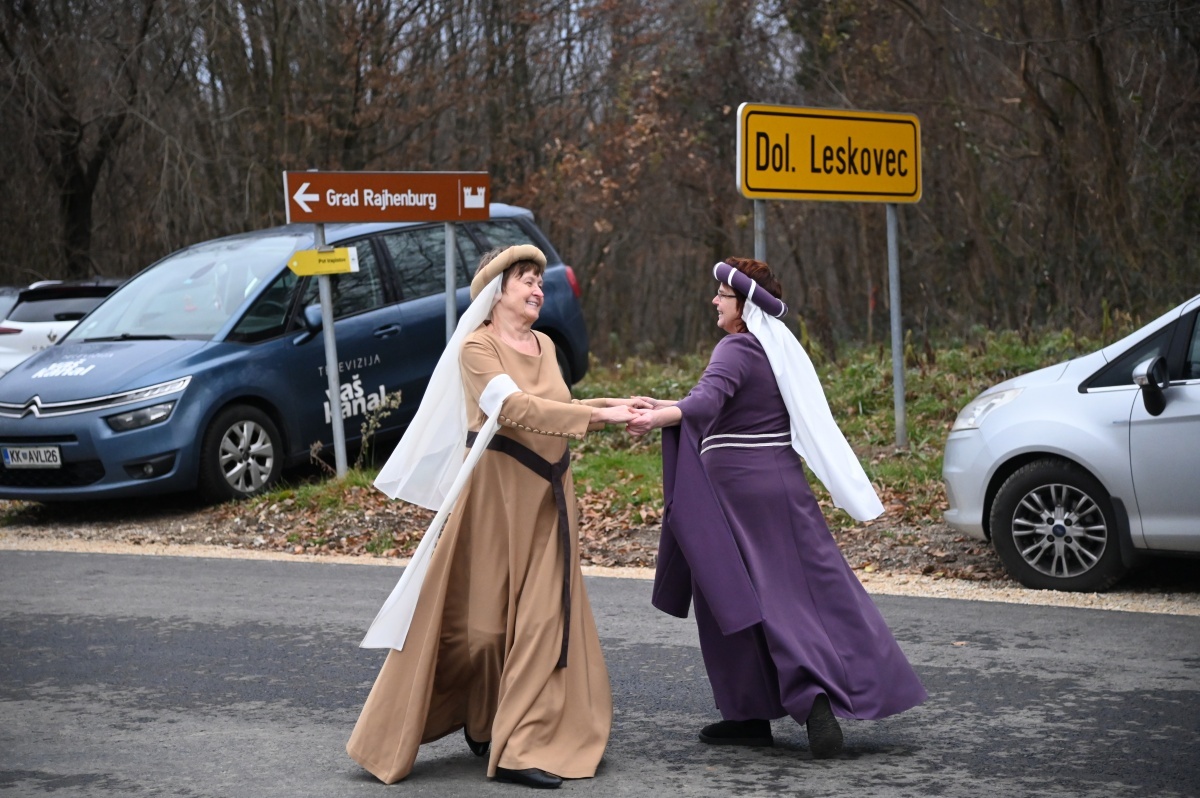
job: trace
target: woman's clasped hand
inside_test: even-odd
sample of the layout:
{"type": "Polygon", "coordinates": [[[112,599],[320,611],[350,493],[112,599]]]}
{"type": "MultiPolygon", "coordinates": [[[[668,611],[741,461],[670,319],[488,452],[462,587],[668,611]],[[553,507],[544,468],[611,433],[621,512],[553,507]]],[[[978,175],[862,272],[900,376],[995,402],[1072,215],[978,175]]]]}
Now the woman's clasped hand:
{"type": "Polygon", "coordinates": [[[608,424],[629,424],[638,418],[639,414],[652,407],[648,402],[653,401],[642,397],[631,397],[627,398],[604,398],[605,407],[593,407],[591,423],[597,427],[608,424]]]}
{"type": "Polygon", "coordinates": [[[681,417],[680,413],[675,407],[676,402],[672,400],[665,400],[644,396],[633,396],[631,407],[636,415],[626,423],[626,431],[635,438],[640,438],[654,429],[678,424],[681,417]]]}

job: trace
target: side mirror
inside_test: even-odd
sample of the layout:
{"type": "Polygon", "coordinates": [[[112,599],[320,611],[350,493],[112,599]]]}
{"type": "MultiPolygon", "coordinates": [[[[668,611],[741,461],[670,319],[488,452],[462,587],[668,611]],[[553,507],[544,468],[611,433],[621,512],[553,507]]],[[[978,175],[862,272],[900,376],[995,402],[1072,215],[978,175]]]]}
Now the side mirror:
{"type": "Polygon", "coordinates": [[[1133,381],[1140,387],[1145,408],[1150,415],[1157,416],[1161,414],[1165,408],[1166,403],[1165,392],[1170,383],[1169,372],[1165,358],[1161,356],[1156,356],[1137,365],[1132,372],[1133,381]]]}
{"type": "Polygon", "coordinates": [[[318,303],[305,307],[302,316],[305,330],[293,339],[293,345],[301,345],[313,339],[323,329],[323,321],[321,307],[318,303]]]}

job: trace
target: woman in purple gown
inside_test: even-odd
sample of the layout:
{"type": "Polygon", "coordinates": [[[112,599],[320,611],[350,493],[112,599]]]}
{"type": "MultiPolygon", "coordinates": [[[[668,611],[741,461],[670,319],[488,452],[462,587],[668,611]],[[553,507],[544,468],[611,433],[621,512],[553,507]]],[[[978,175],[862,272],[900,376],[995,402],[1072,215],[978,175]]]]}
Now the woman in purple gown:
{"type": "Polygon", "coordinates": [[[778,281],[762,262],[734,257],[715,266],[717,325],[729,334],[718,343],[698,384],[679,402],[644,398],[654,405],[628,425],[635,436],[663,427],[664,518],[653,597],[655,607],[682,618],[693,605],[704,661],[722,721],[703,727],[699,739],[714,745],[771,745],[770,720],[787,715],[806,725],[813,757],[831,757],[842,750],[843,736],[836,718],[877,719],[912,708],[926,699],[926,693],[876,607],[841,554],[806,479],[801,454],[841,506],[861,521],[879,515],[883,509],[860,464],[834,422],[812,366],[795,337],[777,320],[786,313],[778,281]]]}

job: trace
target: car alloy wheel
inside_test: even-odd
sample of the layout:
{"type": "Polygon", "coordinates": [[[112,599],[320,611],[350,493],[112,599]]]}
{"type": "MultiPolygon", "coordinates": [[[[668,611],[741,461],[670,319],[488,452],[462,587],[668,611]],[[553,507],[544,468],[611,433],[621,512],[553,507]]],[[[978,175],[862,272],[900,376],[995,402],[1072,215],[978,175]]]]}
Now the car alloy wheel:
{"type": "Polygon", "coordinates": [[[262,489],[267,483],[273,467],[275,456],[274,445],[265,430],[253,421],[244,420],[236,423],[225,432],[220,445],[219,456],[220,466],[226,480],[235,491],[249,495],[262,489]]]}
{"type": "Polygon", "coordinates": [[[1117,581],[1125,570],[1120,554],[1114,511],[1110,497],[1097,480],[1080,467],[1062,460],[1044,458],[1019,469],[1006,480],[996,495],[991,514],[992,539],[1005,568],[1018,582],[1033,588],[1085,591],[1103,590],[1117,581]]]}
{"type": "Polygon", "coordinates": [[[200,477],[200,491],[208,500],[219,501],[249,497],[265,491],[278,480],[282,467],[281,438],[275,425],[268,416],[259,409],[246,405],[234,405],[222,411],[210,425],[201,448],[200,477]]]}

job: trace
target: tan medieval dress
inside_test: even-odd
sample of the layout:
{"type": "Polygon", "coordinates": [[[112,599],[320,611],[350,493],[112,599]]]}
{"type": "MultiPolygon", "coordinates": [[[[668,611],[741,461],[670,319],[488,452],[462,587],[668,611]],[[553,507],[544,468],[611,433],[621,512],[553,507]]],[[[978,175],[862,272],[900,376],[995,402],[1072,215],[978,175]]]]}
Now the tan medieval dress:
{"type": "MultiPolygon", "coordinates": [[[[606,745],[612,718],[611,688],[578,559],[578,520],[570,469],[562,476],[570,528],[570,614],[567,667],[557,668],[562,640],[563,553],[559,543],[558,512],[550,483],[508,454],[488,448],[478,462],[436,546],[403,651],[390,650],[346,747],[351,757],[386,784],[395,782],[410,774],[419,746],[465,728],[473,739],[492,742],[486,775],[494,777],[497,766],[512,769],[538,768],[565,778],[593,777],[606,745]]],[[[485,324],[466,338],[459,356],[472,430],[478,430],[485,417],[477,406],[483,389],[496,374],[507,373],[521,390],[504,400],[497,437],[511,437],[553,464],[561,459],[570,439],[582,439],[589,427],[590,407],[573,402],[559,371],[552,341],[539,332],[540,356],[526,355],[505,344],[485,324]]]]}

